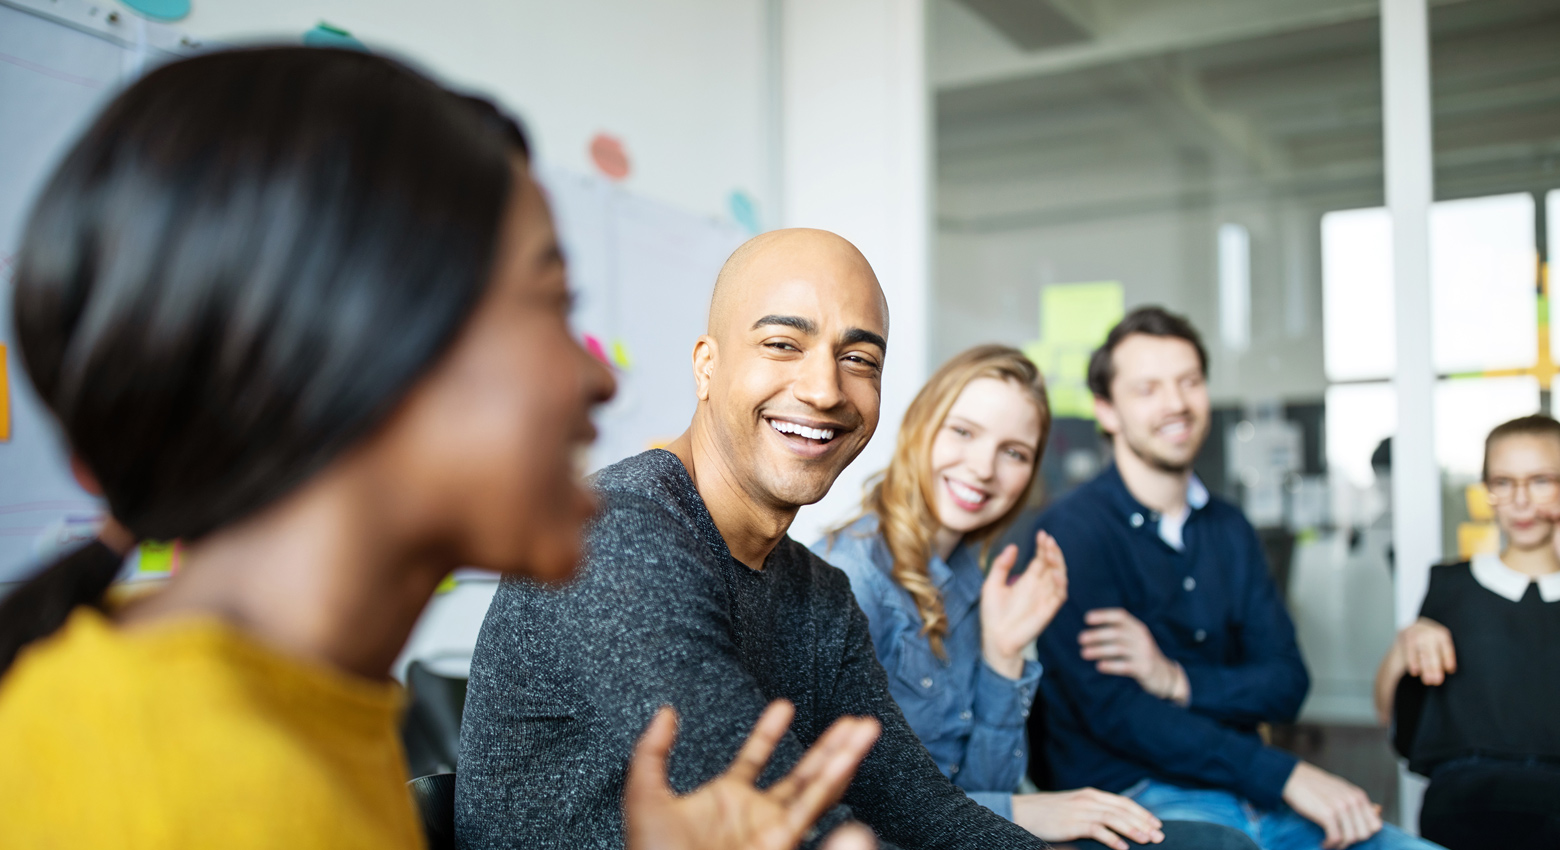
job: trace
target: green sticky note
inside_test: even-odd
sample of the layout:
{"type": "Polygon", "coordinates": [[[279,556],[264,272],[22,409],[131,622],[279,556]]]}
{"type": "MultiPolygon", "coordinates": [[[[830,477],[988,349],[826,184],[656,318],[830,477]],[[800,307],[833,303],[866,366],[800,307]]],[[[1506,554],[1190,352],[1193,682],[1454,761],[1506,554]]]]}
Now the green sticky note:
{"type": "Polygon", "coordinates": [[[1114,281],[1046,285],[1040,292],[1040,339],[1025,346],[1023,350],[1045,374],[1053,415],[1093,419],[1093,397],[1087,386],[1087,370],[1089,358],[1111,329],[1124,316],[1124,295],[1122,285],[1114,281]]]}
{"type": "Polygon", "coordinates": [[[620,340],[614,340],[611,347],[611,351],[612,361],[620,368],[624,370],[630,369],[632,362],[625,344],[620,340]]]}
{"type": "Polygon", "coordinates": [[[456,588],[458,583],[454,573],[450,573],[443,578],[434,591],[438,594],[448,593],[456,588]]]}
{"type": "Polygon", "coordinates": [[[173,566],[175,543],[171,542],[146,541],[139,544],[139,554],[138,573],[171,573],[173,566]]]}

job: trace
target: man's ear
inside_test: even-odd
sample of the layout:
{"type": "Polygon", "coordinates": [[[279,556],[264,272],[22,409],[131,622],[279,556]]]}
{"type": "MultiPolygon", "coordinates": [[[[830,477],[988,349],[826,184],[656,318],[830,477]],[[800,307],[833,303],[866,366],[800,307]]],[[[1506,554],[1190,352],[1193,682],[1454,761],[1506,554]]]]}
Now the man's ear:
{"type": "Polygon", "coordinates": [[[703,335],[696,342],[692,356],[693,373],[696,383],[696,393],[699,401],[707,401],[710,393],[710,384],[712,380],[717,354],[717,347],[716,342],[710,335],[703,335]]]}
{"type": "Polygon", "coordinates": [[[1093,402],[1095,417],[1103,431],[1114,436],[1121,431],[1121,420],[1111,401],[1095,396],[1093,402]]]}

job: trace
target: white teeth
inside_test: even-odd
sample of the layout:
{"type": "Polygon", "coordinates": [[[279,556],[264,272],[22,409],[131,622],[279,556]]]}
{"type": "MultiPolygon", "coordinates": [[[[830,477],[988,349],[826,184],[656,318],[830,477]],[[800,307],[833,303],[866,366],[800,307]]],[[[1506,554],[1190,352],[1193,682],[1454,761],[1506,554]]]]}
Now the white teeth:
{"type": "Polygon", "coordinates": [[[831,429],[817,429],[781,420],[769,420],[772,427],[777,431],[781,433],[793,434],[817,441],[827,441],[833,438],[835,432],[831,429]]]}
{"type": "Polygon", "coordinates": [[[977,504],[984,502],[987,497],[984,493],[960,482],[948,479],[949,486],[957,497],[965,502],[977,504]]]}

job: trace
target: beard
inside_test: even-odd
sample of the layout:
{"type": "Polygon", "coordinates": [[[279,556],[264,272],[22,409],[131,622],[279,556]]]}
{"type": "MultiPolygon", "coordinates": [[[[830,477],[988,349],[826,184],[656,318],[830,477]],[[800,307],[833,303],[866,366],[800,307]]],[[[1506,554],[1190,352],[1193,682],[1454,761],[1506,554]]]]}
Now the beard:
{"type": "MultiPolygon", "coordinates": [[[[1169,457],[1154,450],[1149,439],[1139,437],[1130,430],[1123,430],[1123,438],[1129,450],[1147,465],[1160,471],[1173,474],[1181,474],[1191,469],[1198,454],[1206,438],[1206,426],[1203,426],[1201,433],[1197,434],[1188,456],[1184,459],[1169,457]]],[[[1188,423],[1189,428],[1204,424],[1193,421],[1188,423]]]]}

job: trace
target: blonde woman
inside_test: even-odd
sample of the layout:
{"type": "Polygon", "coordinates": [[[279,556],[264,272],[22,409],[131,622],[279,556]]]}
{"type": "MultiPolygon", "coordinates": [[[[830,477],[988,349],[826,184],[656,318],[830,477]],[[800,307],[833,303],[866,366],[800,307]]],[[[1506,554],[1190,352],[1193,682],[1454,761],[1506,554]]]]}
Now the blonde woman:
{"type": "Polygon", "coordinates": [[[888,673],[891,693],[941,770],[977,801],[1051,842],[1092,839],[1118,850],[1135,843],[1168,842],[1161,847],[1248,847],[1239,837],[1211,825],[1172,824],[1168,830],[1146,810],[1124,797],[1091,789],[1052,793],[1015,794],[1028,761],[1025,722],[1042,670],[1023,655],[1066,599],[1066,569],[1062,551],[1044,531],[1037,536],[1037,556],[1019,576],[1011,576],[1018,549],[1009,545],[982,571],[986,550],[1020,512],[1036,478],[1051,418],[1043,378],[1021,351],[990,344],[957,355],[937,371],[908,408],[891,462],[864,499],[862,516],[812,545],[815,551],[847,574],[858,602],[867,615],[877,655],[888,673]]]}

